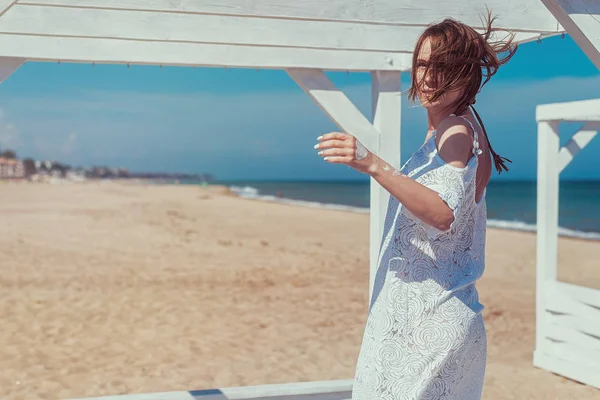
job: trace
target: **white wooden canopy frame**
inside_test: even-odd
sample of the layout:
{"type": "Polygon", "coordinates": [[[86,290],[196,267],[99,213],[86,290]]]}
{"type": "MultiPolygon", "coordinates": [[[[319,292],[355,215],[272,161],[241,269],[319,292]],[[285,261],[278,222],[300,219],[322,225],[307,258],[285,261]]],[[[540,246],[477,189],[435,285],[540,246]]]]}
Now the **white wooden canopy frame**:
{"type": "MultiPolygon", "coordinates": [[[[402,72],[410,70],[412,53],[416,39],[427,25],[450,16],[481,30],[481,17],[489,8],[498,18],[496,25],[515,34],[517,42],[521,43],[568,32],[596,66],[600,68],[600,1],[592,0],[273,0],[0,0],[0,83],[26,61],[227,67],[273,69],[284,69],[342,130],[354,135],[367,147],[395,167],[400,167],[400,80],[402,72]],[[366,71],[372,74],[372,120],[367,119],[324,74],[325,70],[366,71]]],[[[547,284],[559,289],[564,298],[593,322],[584,326],[598,327],[597,293],[554,284],[556,259],[557,163],[566,164],[574,148],[589,140],[597,126],[593,123],[586,126],[563,152],[558,154],[554,120],[540,120],[540,189],[549,197],[539,198],[538,217],[538,331],[535,364],[600,388],[600,382],[578,363],[588,362],[598,355],[583,352],[577,360],[557,368],[562,353],[548,350],[561,347],[547,341],[549,330],[557,331],[546,311],[564,306],[549,294],[547,284]],[[571,297],[567,293],[578,293],[571,297]]],[[[372,286],[389,193],[371,181],[370,269],[372,286]]],[[[580,319],[571,318],[563,331],[567,335],[580,331],[580,319]]],[[[588,335],[589,347],[598,350],[597,341],[588,335]]]]}
{"type": "Polygon", "coordinates": [[[600,388],[600,290],[557,281],[557,256],[559,176],[577,154],[596,136],[600,126],[600,99],[537,106],[538,136],[537,252],[536,287],[536,347],[534,355],[534,364],[540,367],[592,386],[600,388]],[[573,135],[564,147],[560,148],[559,123],[564,122],[584,122],[583,127],[573,135]]]}

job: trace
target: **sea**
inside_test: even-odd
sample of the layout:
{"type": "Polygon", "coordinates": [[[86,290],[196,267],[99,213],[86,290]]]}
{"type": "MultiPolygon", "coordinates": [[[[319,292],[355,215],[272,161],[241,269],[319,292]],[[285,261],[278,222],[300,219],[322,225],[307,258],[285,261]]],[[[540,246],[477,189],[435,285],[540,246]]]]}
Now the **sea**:
{"type": "MultiPolygon", "coordinates": [[[[243,197],[292,204],[300,206],[342,210],[360,213],[369,213],[369,180],[355,181],[237,181],[215,182],[217,184],[226,185],[234,192],[243,197]]],[[[536,195],[537,189],[535,181],[493,181],[488,185],[486,197],[488,216],[488,226],[492,227],[523,231],[536,231],[536,195]]],[[[600,240],[600,181],[561,181],[559,192],[559,235],[564,236],[592,240],[600,240]]]]}

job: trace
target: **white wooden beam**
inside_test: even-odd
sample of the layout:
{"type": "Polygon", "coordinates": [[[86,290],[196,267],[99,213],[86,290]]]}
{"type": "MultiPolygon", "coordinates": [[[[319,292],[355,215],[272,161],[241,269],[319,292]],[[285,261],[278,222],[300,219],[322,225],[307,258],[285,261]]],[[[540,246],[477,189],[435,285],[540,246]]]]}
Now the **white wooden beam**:
{"type": "MultiPolygon", "coordinates": [[[[395,168],[400,169],[401,131],[401,73],[376,71],[372,73],[372,106],[373,124],[378,133],[377,150],[378,155],[395,168]]],[[[385,220],[390,194],[373,179],[370,179],[370,280],[369,289],[370,297],[369,304],[371,300],[373,288],[378,266],[378,261],[385,220]]]]}
{"type": "Polygon", "coordinates": [[[558,163],[559,173],[563,171],[573,159],[597,134],[600,127],[600,122],[587,122],[579,131],[574,134],[567,144],[560,149],[558,159],[558,163]]]}
{"type": "MultiPolygon", "coordinates": [[[[197,400],[197,397],[193,396],[189,391],[174,391],[172,392],[146,393],[142,394],[134,394],[118,395],[95,397],[91,397],[71,399],[69,400],[197,400]]],[[[218,397],[208,397],[208,400],[228,400],[222,395],[218,397]]]]}
{"type": "MultiPolygon", "coordinates": [[[[348,22],[239,16],[157,11],[137,11],[121,9],[106,9],[26,5],[20,3],[12,7],[0,21],[0,33],[11,34],[68,37],[86,39],[119,39],[141,41],[280,47],[294,47],[312,49],[344,50],[401,54],[408,60],[416,42],[425,27],[421,26],[398,26],[386,24],[366,24],[362,22],[348,22]]],[[[537,38],[541,34],[536,32],[517,32],[517,39],[525,41],[537,38]]],[[[406,70],[410,68],[410,63],[401,63],[395,70],[406,70]]],[[[392,65],[397,57],[386,58],[392,65]]]]}
{"type": "Polygon", "coordinates": [[[543,351],[544,333],[548,323],[546,316],[546,306],[545,302],[548,291],[553,287],[557,276],[558,211],[559,189],[558,155],[559,145],[558,122],[550,121],[540,121],[538,125],[538,156],[537,189],[537,245],[536,278],[536,351],[543,351]]]}
{"type": "Polygon", "coordinates": [[[5,80],[24,63],[25,59],[15,58],[0,57],[0,84],[5,80]]]}
{"type": "Polygon", "coordinates": [[[0,17],[2,17],[8,9],[10,9],[16,2],[16,0],[0,0],[0,17]]]}
{"type": "Polygon", "coordinates": [[[542,2],[554,16],[593,63],[596,67],[600,69],[600,4],[598,1],[574,0],[541,0],[542,2]]]}
{"type": "Polygon", "coordinates": [[[295,68],[315,68],[344,71],[401,70],[409,68],[411,61],[410,55],[381,52],[342,50],[333,51],[320,49],[210,44],[154,41],[148,42],[133,40],[58,37],[4,34],[0,34],[0,57],[11,57],[24,58],[31,61],[55,61],[91,63],[102,63],[117,64],[122,63],[160,65],[191,66],[203,66],[278,69],[295,68]]]}
{"type": "Polygon", "coordinates": [[[342,395],[349,396],[352,389],[353,379],[345,379],[343,380],[316,381],[308,382],[300,382],[277,384],[224,388],[220,389],[227,399],[257,399],[262,398],[266,399],[274,397],[278,399],[288,399],[292,400],[299,396],[303,398],[313,397],[318,400],[320,394],[325,398],[332,399],[337,398],[342,395]]]}
{"type": "Polygon", "coordinates": [[[299,69],[288,69],[287,72],[298,84],[319,106],[342,131],[352,135],[371,151],[378,154],[378,149],[379,133],[368,120],[347,97],[344,93],[335,86],[323,72],[319,70],[299,69]]]}
{"type": "Polygon", "coordinates": [[[263,46],[297,47],[342,50],[357,50],[412,53],[415,43],[423,28],[418,26],[402,27],[372,24],[258,17],[159,12],[155,11],[142,11],[21,5],[17,4],[0,20],[0,32],[19,34],[92,38],[128,39],[140,40],[229,44],[263,46]]]}
{"type": "Polygon", "coordinates": [[[450,16],[473,26],[481,26],[481,15],[486,12],[486,6],[499,16],[498,26],[515,30],[535,30],[549,32],[558,30],[555,18],[551,14],[538,0],[488,0],[484,3],[479,0],[463,0],[458,8],[454,2],[441,2],[437,0],[421,0],[417,2],[410,0],[304,0],[300,2],[292,2],[288,0],[179,0],[175,1],[171,0],[20,0],[18,4],[53,5],[57,6],[160,11],[182,13],[194,13],[280,17],[292,19],[349,21],[394,24],[412,26],[419,25],[424,26],[450,16]]]}
{"type": "Polygon", "coordinates": [[[538,105],[536,108],[536,121],[570,121],[593,122],[600,121],[600,99],[590,99],[592,100],[572,101],[574,102],[557,103],[538,105]]]}
{"type": "Polygon", "coordinates": [[[201,390],[154,393],[121,395],[74,399],[70,400],[195,400],[199,399],[214,400],[242,400],[261,399],[266,400],[270,399],[277,400],[337,400],[348,399],[351,394],[353,379],[343,380],[315,381],[235,387],[201,390]]]}

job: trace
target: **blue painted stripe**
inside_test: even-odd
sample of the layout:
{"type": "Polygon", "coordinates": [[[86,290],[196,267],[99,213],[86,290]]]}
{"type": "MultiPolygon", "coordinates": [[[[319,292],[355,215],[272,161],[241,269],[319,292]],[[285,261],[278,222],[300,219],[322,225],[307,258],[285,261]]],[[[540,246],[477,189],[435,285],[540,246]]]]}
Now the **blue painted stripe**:
{"type": "Polygon", "coordinates": [[[198,397],[202,396],[215,395],[221,395],[224,393],[219,389],[208,389],[206,390],[199,390],[189,391],[189,393],[193,396],[198,397]]]}

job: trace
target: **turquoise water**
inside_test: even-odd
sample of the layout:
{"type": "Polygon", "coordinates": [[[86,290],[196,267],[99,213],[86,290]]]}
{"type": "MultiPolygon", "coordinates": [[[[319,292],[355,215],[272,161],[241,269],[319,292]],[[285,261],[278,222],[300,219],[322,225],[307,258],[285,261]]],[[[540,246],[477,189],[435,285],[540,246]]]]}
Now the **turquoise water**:
{"type": "MultiPolygon", "coordinates": [[[[274,201],[285,201],[296,200],[311,206],[321,206],[333,208],[337,205],[364,212],[369,208],[369,181],[304,181],[292,182],[240,181],[234,182],[219,182],[228,186],[241,195],[248,197],[256,197],[274,201]]],[[[536,221],[536,181],[504,182],[493,182],[489,184],[487,191],[487,204],[489,225],[522,230],[534,230],[536,221]]],[[[560,182],[559,224],[563,235],[600,239],[600,181],[580,182],[560,182]]]]}

